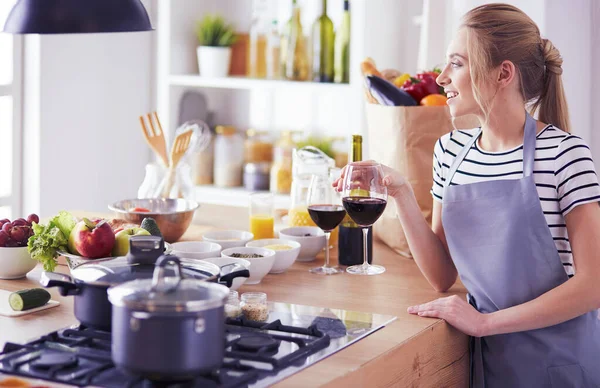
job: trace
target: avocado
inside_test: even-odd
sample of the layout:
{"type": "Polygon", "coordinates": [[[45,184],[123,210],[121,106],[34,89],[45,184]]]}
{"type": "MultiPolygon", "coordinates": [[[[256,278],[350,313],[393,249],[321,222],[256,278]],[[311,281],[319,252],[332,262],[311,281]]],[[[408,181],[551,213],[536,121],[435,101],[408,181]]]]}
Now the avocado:
{"type": "Polygon", "coordinates": [[[141,228],[142,228],[149,232],[152,236],[163,237],[161,232],[156,222],[153,218],[149,217],[148,218],[144,218],[141,224],[141,228]]]}

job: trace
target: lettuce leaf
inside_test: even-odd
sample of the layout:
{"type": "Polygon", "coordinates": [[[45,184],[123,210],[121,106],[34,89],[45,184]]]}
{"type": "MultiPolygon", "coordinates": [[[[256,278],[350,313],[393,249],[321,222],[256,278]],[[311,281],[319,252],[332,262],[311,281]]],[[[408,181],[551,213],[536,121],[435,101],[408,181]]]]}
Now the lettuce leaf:
{"type": "Polygon", "coordinates": [[[32,227],[34,234],[28,241],[28,251],[32,258],[43,264],[45,271],[53,271],[57,264],[55,258],[58,257],[58,250],[67,250],[68,239],[63,233],[57,222],[55,221],[60,215],[51,220],[47,225],[33,223],[32,227]]]}
{"type": "Polygon", "coordinates": [[[72,230],[75,226],[77,222],[76,218],[68,212],[64,211],[60,211],[57,216],[56,216],[50,221],[54,222],[56,226],[60,229],[64,236],[68,239],[72,230]]]}

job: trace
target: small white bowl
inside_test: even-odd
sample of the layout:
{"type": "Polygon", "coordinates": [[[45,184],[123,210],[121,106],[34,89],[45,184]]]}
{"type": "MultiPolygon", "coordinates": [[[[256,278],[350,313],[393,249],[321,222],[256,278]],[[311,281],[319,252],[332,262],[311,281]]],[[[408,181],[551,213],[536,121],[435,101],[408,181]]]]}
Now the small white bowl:
{"type": "Polygon", "coordinates": [[[243,247],[250,241],[255,237],[251,232],[236,230],[228,230],[226,231],[213,231],[205,233],[202,237],[204,241],[213,242],[221,245],[222,249],[226,249],[236,247],[243,247]]]}
{"type": "Polygon", "coordinates": [[[269,273],[274,274],[285,272],[297,259],[301,248],[301,244],[295,241],[280,239],[261,239],[259,240],[252,241],[246,244],[247,247],[259,247],[263,248],[270,245],[286,245],[291,247],[291,249],[285,250],[275,250],[275,261],[269,273]]]}
{"type": "Polygon", "coordinates": [[[31,257],[27,250],[27,247],[0,247],[0,279],[16,279],[23,278],[29,272],[34,269],[38,262],[31,257]]]}
{"type": "Polygon", "coordinates": [[[322,251],[326,244],[326,240],[324,232],[319,227],[291,227],[283,229],[279,232],[279,236],[281,239],[290,240],[298,242],[301,246],[297,261],[300,262],[304,262],[313,261],[318,253],[322,251]]]}
{"type": "MultiPolygon", "coordinates": [[[[248,260],[239,258],[219,257],[212,257],[201,260],[215,264],[221,268],[230,264],[239,264],[243,266],[249,271],[251,264],[248,260]]],[[[242,277],[238,277],[233,280],[230,290],[236,290],[240,287],[246,282],[248,278],[242,277]]]]}
{"type": "Polygon", "coordinates": [[[236,247],[232,248],[226,249],[221,252],[221,257],[233,258],[237,258],[230,255],[237,253],[242,254],[258,254],[264,256],[260,258],[242,258],[250,262],[250,276],[246,282],[246,284],[256,284],[260,283],[262,279],[272,268],[275,260],[275,251],[268,249],[252,247],[236,247]]]}
{"type": "Polygon", "coordinates": [[[213,242],[195,241],[186,241],[184,242],[178,242],[170,244],[172,249],[171,254],[184,258],[195,259],[204,259],[220,255],[222,249],[221,245],[213,242]]]}

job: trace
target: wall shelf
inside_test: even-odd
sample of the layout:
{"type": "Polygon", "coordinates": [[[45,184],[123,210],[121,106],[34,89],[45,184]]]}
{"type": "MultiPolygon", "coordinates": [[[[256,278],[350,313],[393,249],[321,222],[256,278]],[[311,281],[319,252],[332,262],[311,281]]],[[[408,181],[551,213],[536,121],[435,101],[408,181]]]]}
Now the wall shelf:
{"type": "MultiPolygon", "coordinates": [[[[253,191],[249,191],[242,187],[224,188],[217,187],[210,185],[201,185],[195,187],[195,199],[202,204],[220,205],[240,207],[248,207],[250,195],[253,191]]],[[[274,205],[276,209],[288,209],[291,204],[291,197],[288,195],[274,195],[274,205]]]]}
{"type": "Polygon", "coordinates": [[[310,82],[305,82],[281,80],[261,79],[251,78],[240,76],[232,76],[219,78],[207,77],[203,77],[199,75],[171,75],[169,78],[170,85],[175,86],[200,87],[228,89],[249,90],[263,90],[267,89],[278,90],[302,90],[312,92],[338,91],[344,93],[348,91],[353,87],[349,84],[324,83],[310,82]]]}

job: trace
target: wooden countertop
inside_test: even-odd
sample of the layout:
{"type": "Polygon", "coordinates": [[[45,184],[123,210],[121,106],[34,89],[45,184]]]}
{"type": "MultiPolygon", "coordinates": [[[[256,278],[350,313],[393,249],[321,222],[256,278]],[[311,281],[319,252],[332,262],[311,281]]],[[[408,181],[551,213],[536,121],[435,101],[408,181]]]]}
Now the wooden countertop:
{"type": "MultiPolygon", "coordinates": [[[[310,274],[307,269],[322,263],[322,259],[307,263],[295,263],[286,273],[266,276],[260,284],[242,287],[239,291],[262,291],[267,293],[270,301],[291,303],[392,315],[399,317],[393,323],[335,354],[278,383],[275,387],[314,387],[318,386],[337,387],[357,386],[382,387],[394,386],[429,387],[467,387],[469,358],[468,349],[468,337],[438,319],[422,318],[405,313],[408,306],[428,301],[443,296],[434,291],[421,274],[413,261],[398,256],[385,246],[376,243],[374,247],[374,259],[376,263],[384,265],[388,271],[381,275],[366,277],[344,274],[326,277],[310,274]]],[[[60,296],[55,289],[50,289],[54,299],[62,303],[58,307],[16,318],[0,317],[0,347],[6,342],[23,342],[76,323],[73,313],[73,298],[60,296]]],[[[39,266],[22,280],[0,280],[0,289],[12,291],[37,286],[41,270],[39,266]]],[[[212,228],[193,224],[181,240],[200,240],[203,233],[212,228]]],[[[465,296],[466,290],[458,282],[449,292],[465,296]]],[[[68,268],[60,266],[62,271],[67,272],[68,268]]]]}

